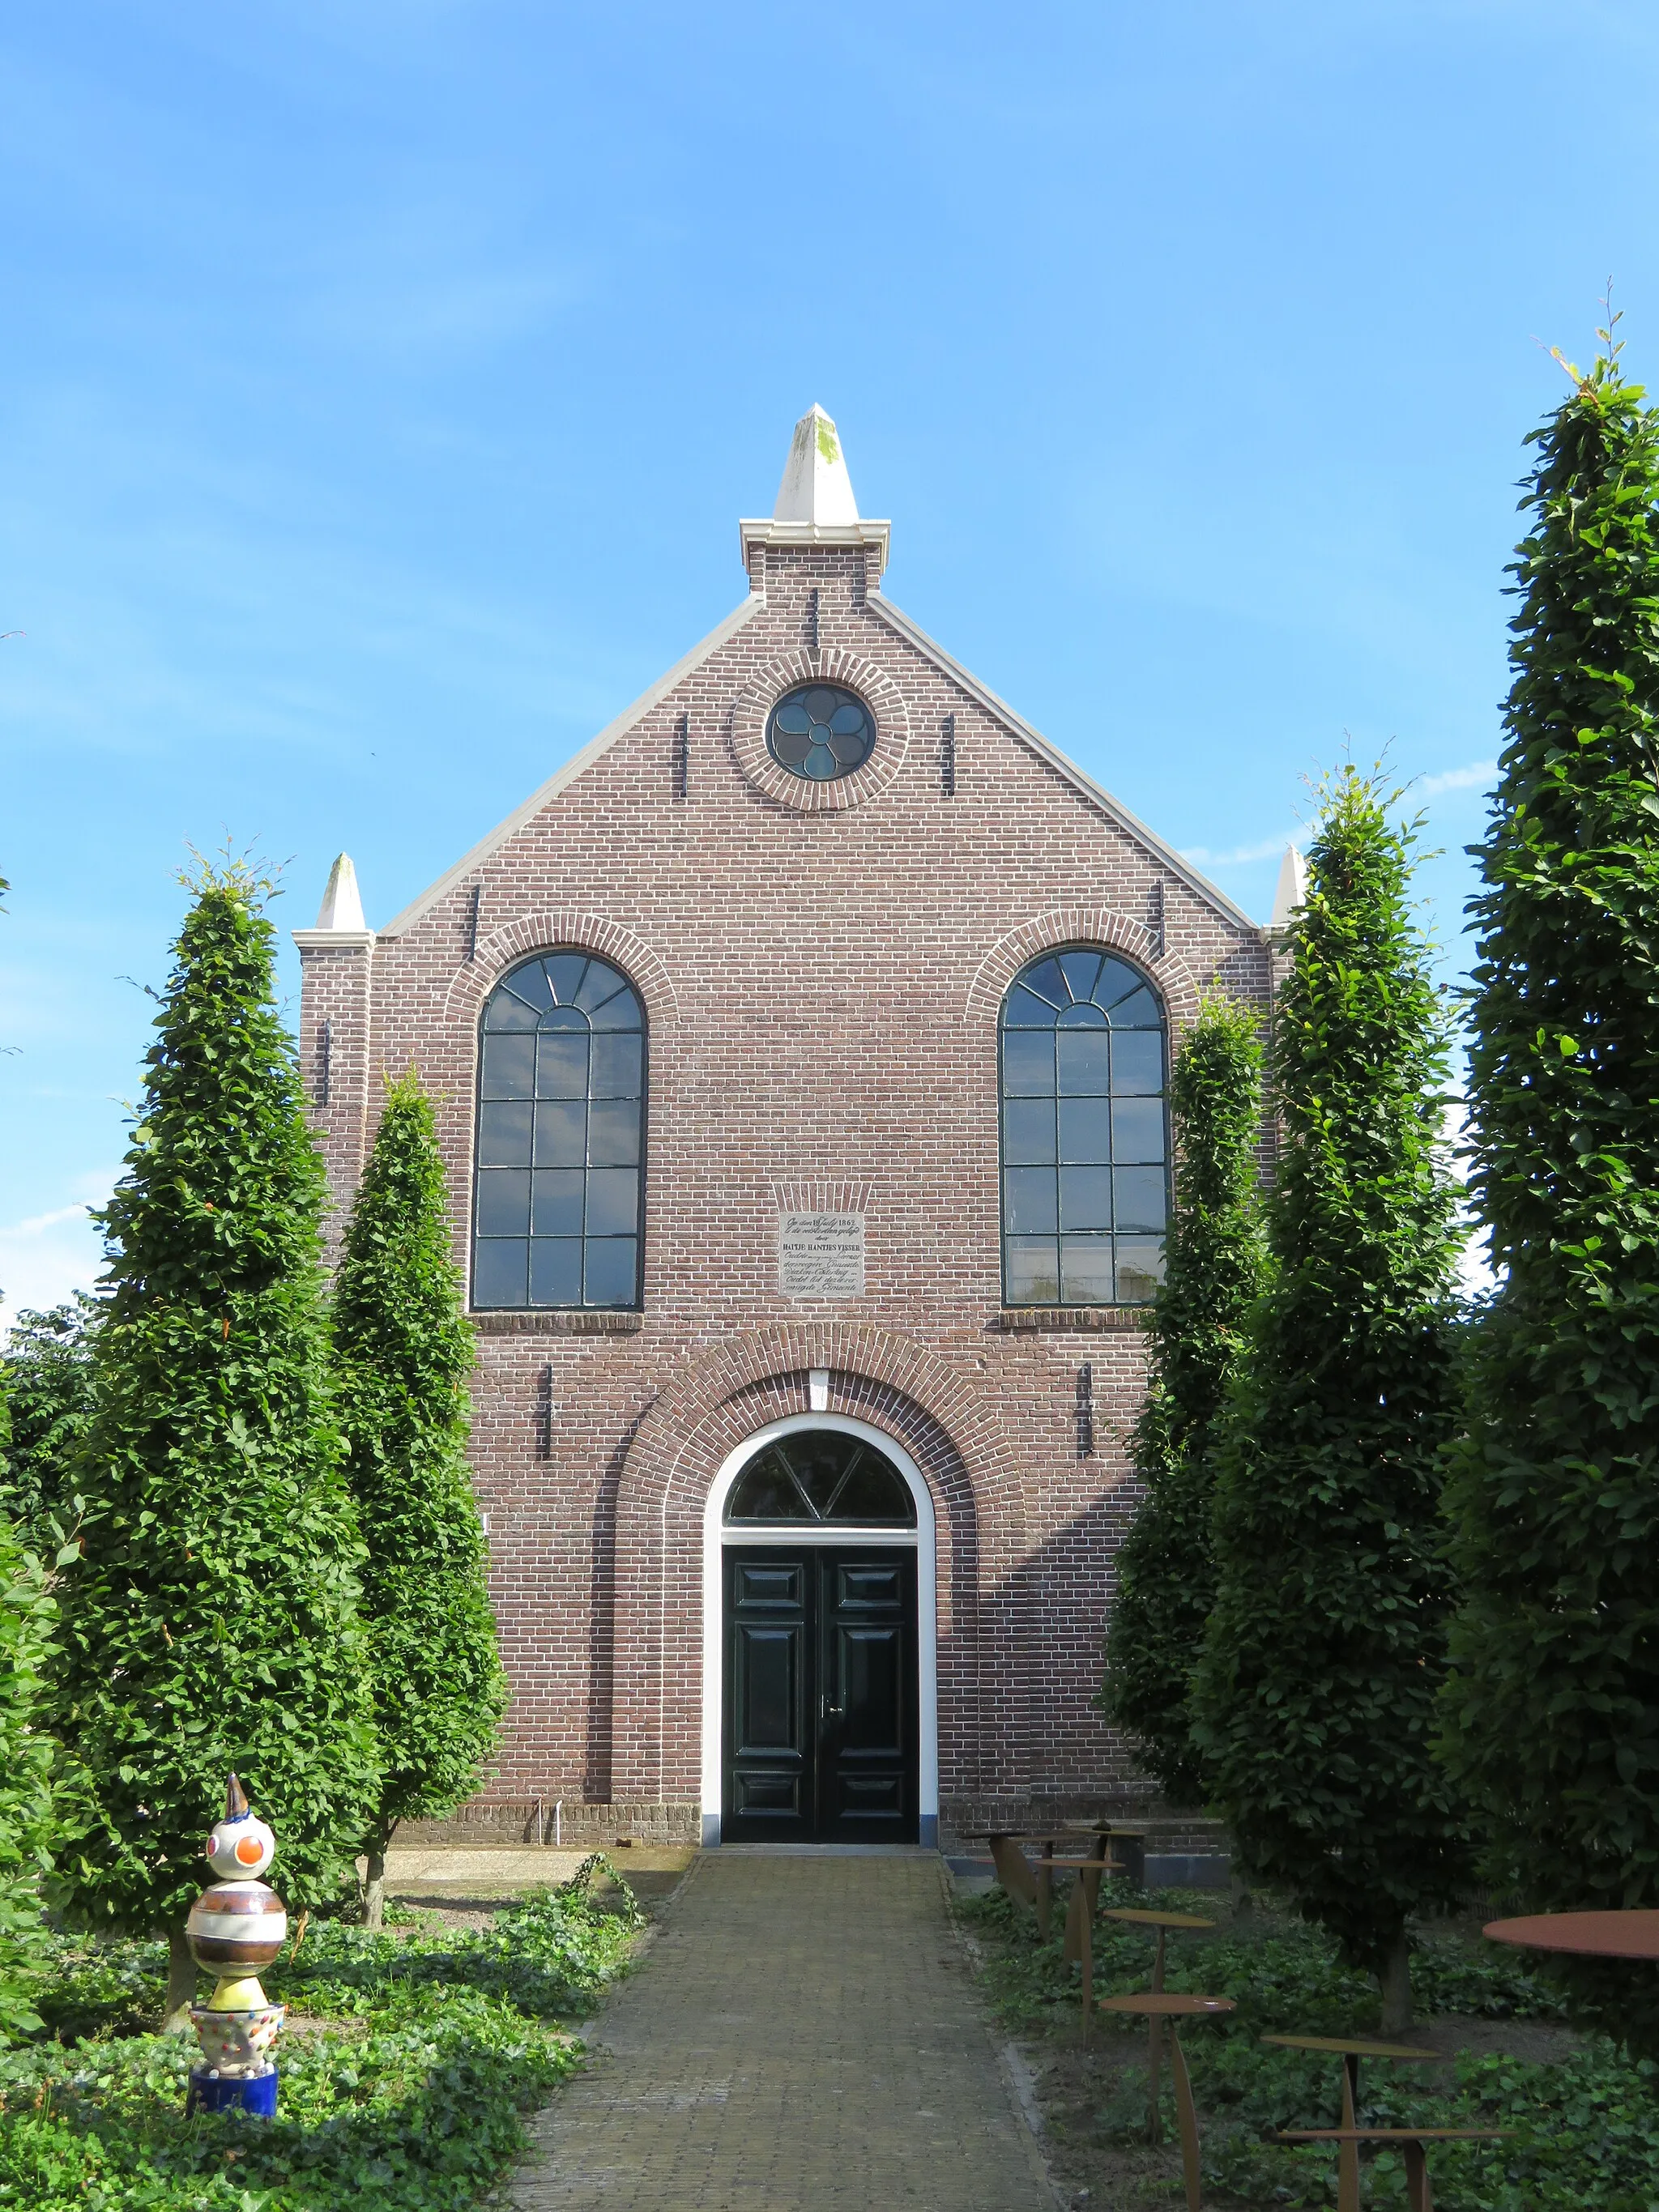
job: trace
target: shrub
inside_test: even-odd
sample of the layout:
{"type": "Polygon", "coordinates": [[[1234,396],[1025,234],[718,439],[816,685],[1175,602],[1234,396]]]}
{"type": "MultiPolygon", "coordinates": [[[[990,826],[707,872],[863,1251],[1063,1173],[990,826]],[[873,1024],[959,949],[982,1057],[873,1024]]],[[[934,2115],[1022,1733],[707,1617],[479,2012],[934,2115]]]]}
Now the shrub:
{"type": "Polygon", "coordinates": [[[1221,1442],[1214,1526],[1218,1579],[1196,1692],[1199,1743],[1246,1864],[1334,1935],[1352,1961],[1388,1978],[1385,2025],[1395,2030],[1410,2018],[1405,1926],[1409,1912],[1452,1900],[1465,1876],[1465,1832],[1451,1787],[1429,1753],[1453,1583],[1439,1553],[1440,1455],[1457,1413],[1448,1304],[1460,1240],[1439,1142],[1447,1040],[1439,999],[1409,901],[1413,830],[1390,825],[1384,793],[1350,768],[1326,788],[1309,858],[1310,883],[1276,1015],[1272,1070],[1285,1137],[1266,1222],[1274,1273],[1255,1312],[1221,1442]]]}
{"type": "Polygon", "coordinates": [[[97,1301],[82,1294],[46,1312],[20,1310],[0,1360],[0,1385],[9,1405],[10,1437],[0,1480],[0,1511],[10,1518],[24,1547],[48,1559],[64,1540],[70,1520],[75,1463],[89,1425],[92,1402],[92,1342],[101,1310],[97,1301]]]}
{"type": "Polygon", "coordinates": [[[1177,1164],[1176,1208],[1168,1242],[1167,1272],[1149,1316],[1149,1389],[1133,1434],[1133,1462],[1147,1493],[1119,1553],[1102,1704],[1110,1717],[1139,1736],[1141,1759],[1168,1795],[1182,1804],[1200,1803],[1206,1793],[1188,1709],[1189,1684],[1216,1590],[1212,1535],[1213,1429],[1237,1363],[1244,1318],[1262,1283],[1263,1255],[1255,1205],[1255,1152],[1259,1133],[1261,1049],[1254,1013],[1219,996],[1206,1001],[1173,1063],[1170,1100],[1177,1164]]]}
{"type": "Polygon", "coordinates": [[[74,1916],[115,1929],[171,1934],[175,2010],[196,1984],[181,1921],[202,1881],[202,1844],[234,1767],[278,1833],[278,1879],[291,1905],[327,1899],[347,1875],[375,1771],[356,1579],[361,1558],[330,1401],[320,1297],[321,1165],[300,1112],[293,1051],[271,1000],[272,935],[257,884],[236,867],[204,872],[181,933],[147,1063],[148,1091],[123,1179],[103,1216],[109,1259],[108,1311],[94,1338],[95,1407],[81,1468],[77,1550],[65,1566],[53,1693],[55,1726],[74,1761],[66,1838],[58,1850],[54,1893],[74,1916]]]}
{"type": "Polygon", "coordinates": [[[380,1921],[386,1849],[399,1820],[443,1816],[474,1790],[507,1698],[485,1580],[486,1553],[467,1464],[465,1381],[474,1364],[473,1334],[462,1310],[459,1279],[450,1255],[444,1172],[429,1103],[413,1074],[392,1087],[348,1225],[331,1317],[347,1470],[366,1550],[362,1597],[382,1770],[377,1790],[364,1808],[368,1863],[364,1917],[372,1927],[380,1921]]]}
{"type": "MultiPolygon", "coordinates": [[[[1541,1908],[1659,1905],[1659,414],[1620,378],[1609,328],[1608,353],[1540,429],[1526,499],[1532,526],[1519,550],[1507,745],[1480,862],[1471,1055],[1472,1188],[1500,1281],[1476,1340],[1468,1434],[1456,1453],[1447,1501],[1466,1597],[1452,1638],[1455,1673],[1445,1697],[1445,1755],[1494,1834],[1492,1876],[1541,1908]]],[[[1589,2012],[1650,2053],[1659,2053],[1659,1979],[1654,1970],[1586,1961],[1563,1968],[1589,2012]]]]}
{"type": "Polygon", "coordinates": [[[41,1728],[41,1674],[51,1650],[50,1638],[56,1611],[40,1560],[22,1549],[8,1524],[0,1519],[0,2044],[40,2027],[35,2002],[43,1940],[40,1901],[40,1883],[49,1868],[53,1817],[52,1744],[41,1728]]]}

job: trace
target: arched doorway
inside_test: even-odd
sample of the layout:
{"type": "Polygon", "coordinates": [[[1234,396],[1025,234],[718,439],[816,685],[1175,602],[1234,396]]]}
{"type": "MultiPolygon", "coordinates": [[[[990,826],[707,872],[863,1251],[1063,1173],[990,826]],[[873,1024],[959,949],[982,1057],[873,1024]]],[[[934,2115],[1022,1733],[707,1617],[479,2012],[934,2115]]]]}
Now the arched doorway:
{"type": "Polygon", "coordinates": [[[714,1481],[705,1506],[702,1757],[702,1826],[705,1842],[936,1842],[938,1795],[935,1544],[933,1501],[918,1467],[891,1436],[853,1418],[826,1413],[788,1417],[753,1435],[728,1456],[714,1481]]]}

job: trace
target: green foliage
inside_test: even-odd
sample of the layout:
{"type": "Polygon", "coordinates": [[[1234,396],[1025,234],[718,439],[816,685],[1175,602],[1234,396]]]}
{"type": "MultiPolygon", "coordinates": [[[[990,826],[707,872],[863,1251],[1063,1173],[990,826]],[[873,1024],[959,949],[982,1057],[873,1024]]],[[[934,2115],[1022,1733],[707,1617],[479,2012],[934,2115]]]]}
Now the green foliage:
{"type": "Polygon", "coordinates": [[[1255,1205],[1255,1149],[1259,1129],[1261,1050],[1255,1013],[1218,996],[1205,1002],[1173,1065],[1170,1098],[1177,1164],[1176,1210],[1167,1243],[1166,1275],[1149,1317],[1149,1390],[1133,1433],[1133,1462],[1148,1493],[1120,1551],[1102,1704],[1110,1717],[1139,1737],[1141,1760],[1176,1803],[1197,1804],[1205,1796],[1202,1770],[1189,1732],[1188,1686],[1216,1590],[1211,1526],[1213,1488],[1212,1431],[1236,1366],[1244,1317],[1263,1280],[1263,1255],[1255,1205]]]}
{"type": "Polygon", "coordinates": [[[38,1559],[21,1547],[7,1522],[0,1518],[0,2045],[41,2025],[32,1999],[35,1962],[43,1942],[39,1899],[40,1884],[47,1869],[54,1820],[51,1740],[41,1732],[41,1674],[49,1655],[56,1608],[38,1559]]]}
{"type": "Polygon", "coordinates": [[[89,1426],[92,1402],[92,1342],[101,1310],[98,1300],[79,1294],[49,1311],[20,1310],[0,1360],[0,1385],[9,1410],[10,1436],[0,1475],[0,1511],[10,1518],[24,1546],[46,1559],[58,1547],[70,1522],[75,1462],[89,1426]]]}
{"type": "MultiPolygon", "coordinates": [[[[1526,489],[1532,527],[1521,546],[1504,771],[1479,859],[1484,888],[1473,907],[1480,933],[1472,1006],[1472,1186],[1501,1279],[1474,1348],[1468,1437],[1458,1451],[1447,1499],[1466,1597],[1454,1633],[1445,1746],[1449,1764],[1494,1832],[1493,1875],[1542,1908],[1659,1905],[1659,416],[1607,359],[1533,436],[1539,459],[1526,489]]],[[[1652,1970],[1584,1963],[1571,1977],[1592,2011],[1650,2053],[1659,2053],[1659,1982],[1652,1970]]]]}
{"type": "MultiPolygon", "coordinates": [[[[1373,2066],[1365,2075],[1362,2109],[1367,2124],[1504,2130],[1501,2142],[1443,2142],[1432,2147],[1432,2184],[1437,2212],[1644,2212],[1659,2199],[1659,2073],[1620,2058],[1611,2045],[1599,2042],[1563,2061],[1544,2063],[1498,2057],[1462,2058],[1450,2073],[1373,2066]]],[[[1283,2063],[1295,2055],[1247,2049],[1237,2036],[1206,2046],[1192,2069],[1196,2093],[1215,2115],[1206,2138],[1209,2182],[1247,2203],[1326,2208],[1334,2201],[1334,2159],[1328,2148],[1282,2148],[1262,2139],[1278,2128],[1334,2124],[1329,2068],[1283,2063]]],[[[1404,2209],[1407,2200],[1403,2166],[1397,2154],[1383,2151],[1366,2159],[1369,2204],[1404,2209]]]]}
{"type": "Polygon", "coordinates": [[[399,1820],[444,1815],[474,1789],[507,1699],[485,1582],[486,1553],[466,1461],[466,1382],[476,1356],[444,1217],[445,1176],[429,1103],[413,1074],[392,1087],[348,1227],[332,1313],[347,1471],[366,1547],[362,1611],[368,1629],[383,1778],[367,1834],[381,1850],[399,1820]]]}
{"type": "Polygon", "coordinates": [[[320,1164],[301,1115],[292,1049],[271,1000],[272,930],[245,874],[207,872],[186,918],[147,1062],[148,1093],[122,1181],[105,1213],[111,1292],[94,1347],[95,1409],[82,1463],[77,1548],[63,1574],[61,1654],[52,1673],[56,1728],[74,1761],[69,1833],[58,1853],[56,1893],[76,1917],[141,1933],[177,1919],[201,1886],[201,1845],[234,1767],[278,1834],[277,1878],[291,1905],[325,1899],[344,1878],[375,1774],[356,1582],[360,1555],[329,1398],[319,1286],[320,1164]]]}
{"type": "MultiPolygon", "coordinates": [[[[1344,1962],[1334,1940],[1320,1929],[1285,1917],[1269,1904],[1218,1933],[1171,1931],[1168,1938],[1166,1982],[1170,1989],[1230,1996],[1237,2008],[1229,2025],[1245,2033],[1365,2033],[1377,2027],[1378,1993],[1374,1978],[1344,1962]]],[[[1409,1960],[1414,2005],[1420,2013],[1556,2021],[1564,2016],[1559,1994],[1509,1948],[1455,1934],[1438,1933],[1415,1938],[1409,1960]]],[[[964,1920],[994,1945],[987,1972],[993,2002],[1011,2026],[1064,2019],[1077,2004],[1081,1966],[1065,1959],[1060,1917],[1047,1944],[1035,1941],[1035,1915],[996,1888],[959,1905],[964,1920]]],[[[1094,1979],[1097,1995],[1127,1993],[1146,1987],[1153,1942],[1147,1929],[1100,1918],[1093,1934],[1094,1979]]],[[[1124,1880],[1102,1884],[1102,1905],[1152,1907],[1214,1920],[1224,1903],[1212,1892],[1142,1892],[1124,1880]]]]}
{"type": "MultiPolygon", "coordinates": [[[[1263,2045],[1264,2033],[1365,2033],[1376,2027],[1376,1986],[1346,1965],[1330,1938],[1265,1910],[1216,1934],[1170,1936],[1168,1987],[1235,1998],[1232,2014],[1181,2027],[1201,2117],[1206,2187],[1247,2205],[1328,2208],[1335,2199],[1334,2158],[1328,2148],[1285,2147],[1270,2139],[1281,2129],[1339,2125],[1340,2075],[1331,2057],[1263,2045]]],[[[1437,2145],[1432,2160],[1435,2203],[1445,2212],[1645,2212],[1659,2199],[1659,2068],[1624,2059],[1599,2038],[1564,2058],[1544,2063],[1496,2056],[1461,2057],[1451,2069],[1370,2064],[1362,2074],[1361,2118],[1373,2124],[1505,2129],[1504,2142],[1437,2145]]],[[[1003,2022],[1018,2032],[1076,2035],[1079,1967],[1062,1960],[1060,1941],[1035,1944],[1032,1915],[995,1892],[957,1908],[984,1949],[987,1989],[1003,2022]]],[[[1459,1933],[1437,1933],[1419,1942],[1410,1960],[1414,2001],[1421,2014],[1554,2022],[1562,2014],[1559,1995],[1511,1951],[1459,1933]]],[[[1103,1996],[1145,1989],[1151,1946],[1146,1934],[1102,1920],[1096,1929],[1096,1990],[1103,1996]]],[[[1096,2115],[1098,2132],[1127,2148],[1144,2142],[1147,2115],[1146,2075],[1132,2063],[1096,2115]]],[[[1367,2201],[1376,2208],[1406,2204],[1401,2161],[1385,2152],[1366,2160],[1367,2201]]],[[[1109,1882],[1103,1900],[1214,1914],[1213,1893],[1142,1894],[1109,1882]]],[[[1095,2050],[1103,2056],[1139,2045],[1144,2026],[1106,2016],[1097,2025],[1095,2050]]],[[[1163,2112],[1166,2141],[1176,2136],[1172,2084],[1164,2069],[1163,2112]]]]}
{"type": "Polygon", "coordinates": [[[1407,904],[1414,830],[1391,826],[1379,787],[1349,768],[1326,790],[1310,853],[1309,891],[1277,1012],[1273,1067],[1285,1139],[1267,1219],[1274,1277],[1256,1309],[1219,1450],[1215,1533],[1219,1586],[1195,1690],[1199,1741],[1246,1864],[1336,1936],[1353,1963],[1382,1972],[1411,1911],[1454,1896],[1464,1870],[1463,1829],[1449,1784],[1429,1758],[1434,1698],[1443,1676],[1451,1578],[1438,1555],[1439,1452],[1452,1429],[1456,1398],[1447,1304],[1460,1241],[1438,1144],[1446,1044],[1427,949],[1407,904]]]}
{"type": "Polygon", "coordinates": [[[279,2044],[280,2111],[276,2122],[249,2126],[223,2117],[182,2117],[191,2041],[131,2031],[134,1989],[158,2016],[167,1954],[160,1944],[62,1942],[64,1978],[48,2013],[75,2012],[87,2038],[69,2049],[48,2044],[0,2059],[0,2206],[37,2212],[465,2212],[484,2198],[526,2143],[523,2117],[580,2063],[581,2045],[556,2023],[587,2008],[623,1965],[640,1914],[629,1892],[595,1895],[590,1864],[570,1883],[506,1910],[478,1934],[459,1934],[422,1915],[402,1940],[331,1923],[307,1930],[298,1953],[264,1977],[270,1993],[307,2015],[306,2031],[285,2033],[279,2044]]]}

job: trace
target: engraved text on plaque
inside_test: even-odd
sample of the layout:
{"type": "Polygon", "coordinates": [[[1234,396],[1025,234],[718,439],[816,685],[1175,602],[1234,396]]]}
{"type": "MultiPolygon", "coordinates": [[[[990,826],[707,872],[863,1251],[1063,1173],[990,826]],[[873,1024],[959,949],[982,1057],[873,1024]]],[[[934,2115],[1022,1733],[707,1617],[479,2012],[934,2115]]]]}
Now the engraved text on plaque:
{"type": "Polygon", "coordinates": [[[865,1293],[865,1216],[857,1213],[785,1213],[779,1217],[779,1275],[781,1293],[793,1299],[861,1297],[865,1293]]]}

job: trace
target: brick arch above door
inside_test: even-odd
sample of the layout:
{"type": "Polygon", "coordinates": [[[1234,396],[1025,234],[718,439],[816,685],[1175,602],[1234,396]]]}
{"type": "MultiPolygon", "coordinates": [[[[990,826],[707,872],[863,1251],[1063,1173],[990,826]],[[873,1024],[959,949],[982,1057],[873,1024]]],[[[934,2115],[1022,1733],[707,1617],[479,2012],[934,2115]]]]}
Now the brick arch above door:
{"type": "Polygon", "coordinates": [[[849,1415],[892,1436],[917,1463],[933,1496],[938,1539],[942,1763],[974,1787],[964,1771],[983,1747],[1007,1744],[1013,1724],[1000,1674],[987,1667],[986,1652],[998,1638],[997,1595],[1026,1547],[1025,1513],[1012,1450],[1001,1424],[963,1376],[911,1339],[854,1324],[825,1321],[750,1332],[712,1349],[667,1386],[644,1414],[613,1478],[607,1544],[612,1572],[611,1770],[617,1795],[670,1800],[695,1794],[700,1778],[702,1511],[708,1492],[723,1462],[745,1439],[784,1416],[818,1410],[849,1415]],[[813,1409],[808,1379],[814,1369],[828,1371],[827,1404],[813,1409]]]}

